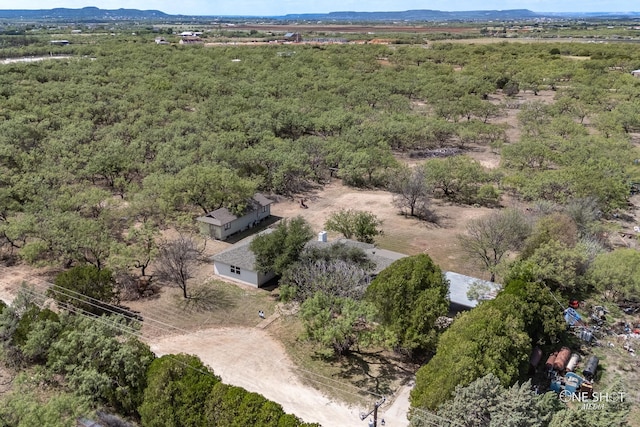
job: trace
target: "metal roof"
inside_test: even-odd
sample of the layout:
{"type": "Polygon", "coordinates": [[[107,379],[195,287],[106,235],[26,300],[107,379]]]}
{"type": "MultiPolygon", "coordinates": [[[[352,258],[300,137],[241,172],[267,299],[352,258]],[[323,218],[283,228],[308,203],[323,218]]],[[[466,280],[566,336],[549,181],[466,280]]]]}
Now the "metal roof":
{"type": "MultiPolygon", "coordinates": [[[[453,272],[447,271],[443,273],[450,285],[450,303],[465,309],[477,307],[478,301],[470,300],[467,295],[471,285],[477,282],[487,285],[491,290],[485,299],[494,299],[500,288],[499,284],[453,272]]],[[[375,263],[374,274],[378,274],[397,260],[407,257],[405,254],[378,248],[371,244],[345,239],[339,239],[328,242],[323,242],[316,240],[310,240],[305,247],[326,247],[340,243],[353,247],[359,247],[365,252],[370,260],[375,263]]],[[[273,229],[267,229],[255,235],[250,236],[240,241],[223,251],[213,256],[212,260],[235,266],[255,272],[255,256],[248,246],[257,235],[273,232],[273,229]]]]}
{"type": "Polygon", "coordinates": [[[452,304],[456,304],[468,308],[477,307],[478,301],[470,300],[467,295],[471,285],[477,282],[484,284],[494,291],[487,296],[487,299],[494,299],[500,286],[494,283],[473,277],[464,275],[457,273],[446,271],[444,274],[446,279],[449,280],[450,286],[450,300],[452,304]]]}

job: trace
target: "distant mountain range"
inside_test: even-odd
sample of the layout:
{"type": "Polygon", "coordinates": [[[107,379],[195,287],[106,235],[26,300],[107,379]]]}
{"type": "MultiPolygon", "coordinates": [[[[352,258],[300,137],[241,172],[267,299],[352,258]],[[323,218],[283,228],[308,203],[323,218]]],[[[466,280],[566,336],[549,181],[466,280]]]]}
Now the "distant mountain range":
{"type": "Polygon", "coordinates": [[[70,21],[68,20],[81,21],[110,20],[149,20],[166,19],[172,16],[160,11],[156,10],[120,9],[113,10],[101,9],[94,7],[79,8],[81,9],[62,8],[31,10],[0,10],[0,19],[21,20],[37,20],[70,21]]]}
{"type": "MultiPolygon", "coordinates": [[[[280,16],[261,17],[275,20],[290,21],[343,21],[360,22],[429,21],[470,21],[511,20],[528,20],[538,18],[567,18],[590,19],[604,18],[611,19],[640,19],[640,12],[613,13],[609,12],[569,13],[539,13],[524,9],[514,9],[512,10],[492,10],[460,11],[452,12],[433,10],[414,10],[391,12],[364,12],[346,11],[325,13],[291,14],[280,16]]],[[[170,15],[157,10],[119,9],[113,10],[102,9],[95,7],[86,7],[78,9],[61,8],[34,10],[0,10],[0,19],[36,21],[72,21],[81,22],[127,20],[147,20],[166,21],[190,18],[194,19],[203,18],[226,18],[222,16],[200,16],[170,15]]],[[[249,17],[236,16],[232,18],[259,18],[255,16],[249,17]]]]}

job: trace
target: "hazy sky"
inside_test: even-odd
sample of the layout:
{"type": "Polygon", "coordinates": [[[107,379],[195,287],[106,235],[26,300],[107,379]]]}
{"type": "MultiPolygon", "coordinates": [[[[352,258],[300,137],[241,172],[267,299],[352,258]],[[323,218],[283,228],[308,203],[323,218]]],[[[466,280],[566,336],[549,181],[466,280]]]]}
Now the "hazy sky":
{"type": "Polygon", "coordinates": [[[131,8],[144,10],[151,9],[159,10],[171,14],[198,15],[236,15],[273,16],[294,13],[324,13],[334,11],[401,11],[415,9],[429,9],[447,11],[504,9],[527,9],[537,12],[610,12],[640,11],[640,5],[630,0],[486,0],[460,0],[456,1],[446,0],[393,0],[373,0],[365,1],[343,0],[311,0],[307,1],[299,0],[148,0],[33,0],[22,2],[0,0],[0,9],[48,9],[58,7],[76,8],[94,6],[106,9],[131,8]]]}

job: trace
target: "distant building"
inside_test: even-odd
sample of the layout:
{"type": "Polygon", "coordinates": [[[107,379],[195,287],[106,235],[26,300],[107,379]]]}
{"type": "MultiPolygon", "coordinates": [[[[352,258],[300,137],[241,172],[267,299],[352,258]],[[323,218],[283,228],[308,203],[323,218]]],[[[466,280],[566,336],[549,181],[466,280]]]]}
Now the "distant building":
{"type": "Polygon", "coordinates": [[[284,35],[284,40],[288,42],[291,42],[298,43],[302,41],[302,37],[300,33],[293,32],[289,32],[284,35]]]}
{"type": "Polygon", "coordinates": [[[50,44],[56,45],[60,45],[62,46],[64,45],[68,45],[70,42],[67,40],[52,40],[51,39],[50,44]]]}
{"type": "Polygon", "coordinates": [[[166,45],[171,44],[163,37],[158,37],[154,39],[156,44],[166,45]]]}
{"type": "Polygon", "coordinates": [[[203,44],[204,42],[200,37],[194,36],[184,36],[186,37],[182,37],[179,43],[182,44],[203,44]]]}
{"type": "Polygon", "coordinates": [[[640,69],[636,70],[635,70],[630,73],[635,77],[640,77],[640,69]]]}

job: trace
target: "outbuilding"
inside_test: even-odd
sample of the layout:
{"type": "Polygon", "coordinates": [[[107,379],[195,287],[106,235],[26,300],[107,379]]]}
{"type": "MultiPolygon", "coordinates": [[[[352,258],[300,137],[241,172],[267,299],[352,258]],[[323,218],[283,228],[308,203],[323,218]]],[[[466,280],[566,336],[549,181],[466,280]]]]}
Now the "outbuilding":
{"type": "Polygon", "coordinates": [[[219,240],[226,240],[229,236],[255,226],[270,216],[270,205],[274,202],[261,194],[257,192],[248,202],[246,207],[241,214],[237,214],[224,207],[210,212],[203,216],[196,219],[200,223],[199,227],[201,233],[209,237],[219,240]]]}

